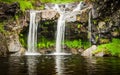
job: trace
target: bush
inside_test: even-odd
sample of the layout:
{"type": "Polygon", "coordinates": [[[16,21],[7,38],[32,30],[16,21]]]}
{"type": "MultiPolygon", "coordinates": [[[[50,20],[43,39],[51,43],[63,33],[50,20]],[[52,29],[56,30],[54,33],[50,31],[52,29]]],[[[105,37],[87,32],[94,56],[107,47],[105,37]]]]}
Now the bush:
{"type": "Polygon", "coordinates": [[[103,51],[104,52],[107,54],[109,54],[113,56],[120,56],[120,39],[114,39],[116,38],[112,39],[112,42],[111,43],[99,45],[97,50],[96,50],[92,53],[95,54],[103,51]]]}
{"type": "Polygon", "coordinates": [[[85,49],[89,47],[90,45],[90,43],[86,41],[82,41],[79,39],[80,40],[75,40],[71,41],[69,40],[65,41],[65,45],[69,48],[77,48],[75,49],[84,48],[85,49]]]}
{"type": "Polygon", "coordinates": [[[38,42],[37,47],[40,48],[49,48],[54,47],[55,43],[55,41],[53,41],[49,40],[44,37],[40,38],[40,40],[38,42]]]}

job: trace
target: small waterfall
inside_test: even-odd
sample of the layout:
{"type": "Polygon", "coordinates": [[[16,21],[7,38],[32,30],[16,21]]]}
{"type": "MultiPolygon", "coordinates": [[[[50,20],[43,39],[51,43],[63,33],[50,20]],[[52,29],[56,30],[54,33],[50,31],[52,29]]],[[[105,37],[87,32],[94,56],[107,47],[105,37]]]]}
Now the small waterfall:
{"type": "MultiPolygon", "coordinates": [[[[90,10],[89,14],[88,27],[88,39],[89,37],[90,47],[92,44],[91,45],[92,40],[92,35],[91,31],[92,33],[91,26],[92,28],[91,19],[91,12],[90,10]]],[[[91,49],[89,53],[90,57],[92,57],[92,51],[91,49]]]]}
{"type": "Polygon", "coordinates": [[[82,0],[73,11],[74,12],[80,10],[81,10],[82,4],[82,0]]]}
{"type": "Polygon", "coordinates": [[[26,55],[36,55],[37,51],[37,31],[38,23],[36,21],[36,13],[39,11],[32,11],[34,10],[30,11],[30,23],[29,28],[28,41],[28,52],[27,50],[26,55]],[[34,53],[36,54],[33,54],[34,53]]]}
{"type": "Polygon", "coordinates": [[[62,42],[64,42],[64,38],[65,28],[65,15],[66,17],[64,7],[62,11],[59,6],[59,5],[56,4],[54,9],[55,9],[59,12],[60,16],[57,23],[57,30],[56,43],[56,52],[54,53],[58,53],[56,54],[63,52],[61,51],[62,49],[62,42]]]}
{"type": "Polygon", "coordinates": [[[90,10],[89,14],[88,27],[88,36],[90,43],[91,46],[92,37],[91,32],[91,25],[92,27],[91,20],[91,12],[90,10]]]}

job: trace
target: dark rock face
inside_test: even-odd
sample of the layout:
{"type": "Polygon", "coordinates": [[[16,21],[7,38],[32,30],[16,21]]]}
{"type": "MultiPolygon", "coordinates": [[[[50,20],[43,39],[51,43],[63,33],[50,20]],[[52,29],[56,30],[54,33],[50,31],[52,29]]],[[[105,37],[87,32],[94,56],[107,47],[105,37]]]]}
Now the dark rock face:
{"type": "Polygon", "coordinates": [[[95,38],[97,44],[107,43],[111,41],[112,38],[119,38],[120,34],[120,4],[119,6],[120,2],[119,0],[95,0],[93,3],[92,14],[92,18],[93,16],[92,21],[92,35],[93,35],[98,38],[95,38]]]}
{"type": "Polygon", "coordinates": [[[95,2],[93,4],[94,7],[92,8],[96,8],[95,9],[98,14],[99,19],[100,18],[104,18],[108,16],[108,17],[112,15],[117,11],[120,9],[120,0],[95,0],[95,2]]]}
{"type": "Polygon", "coordinates": [[[0,2],[0,22],[1,22],[10,18],[16,14],[18,12],[19,8],[20,8],[18,3],[14,3],[10,5],[11,4],[8,4],[0,2]]]}
{"type": "Polygon", "coordinates": [[[26,24],[27,26],[26,19],[24,16],[24,15],[17,19],[13,19],[13,17],[19,12],[17,11],[21,11],[19,9],[19,5],[18,3],[8,4],[4,3],[0,3],[0,21],[4,26],[4,31],[5,29],[4,33],[0,33],[0,39],[1,37],[0,42],[1,42],[0,49],[0,56],[2,55],[6,56],[5,55],[12,53],[16,53],[16,52],[20,54],[22,49],[23,52],[24,49],[21,44],[19,40],[19,35],[22,29],[23,30],[25,26],[26,24]],[[3,23],[3,22],[7,20],[7,22],[3,23]]]}

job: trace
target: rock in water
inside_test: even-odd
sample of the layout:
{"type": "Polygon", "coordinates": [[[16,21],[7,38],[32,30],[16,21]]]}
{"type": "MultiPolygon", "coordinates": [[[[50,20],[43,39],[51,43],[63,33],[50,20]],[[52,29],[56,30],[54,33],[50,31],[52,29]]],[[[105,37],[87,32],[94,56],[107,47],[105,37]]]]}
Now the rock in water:
{"type": "Polygon", "coordinates": [[[96,45],[92,45],[92,46],[84,51],[83,51],[81,55],[83,56],[87,56],[88,57],[92,56],[92,51],[96,50],[97,48],[97,46],[96,45]]]}

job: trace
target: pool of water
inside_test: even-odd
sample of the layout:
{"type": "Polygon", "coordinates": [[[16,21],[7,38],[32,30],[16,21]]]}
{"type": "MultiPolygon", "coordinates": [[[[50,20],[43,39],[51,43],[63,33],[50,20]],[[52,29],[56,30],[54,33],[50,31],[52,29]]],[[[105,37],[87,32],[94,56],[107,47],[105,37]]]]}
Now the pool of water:
{"type": "Polygon", "coordinates": [[[13,56],[7,57],[1,57],[0,60],[0,75],[120,75],[120,58],[111,57],[99,58],[101,57],[97,58],[98,57],[85,58],[78,55],[57,55],[59,56],[51,55],[43,55],[39,56],[29,56],[17,57],[13,56]]]}

